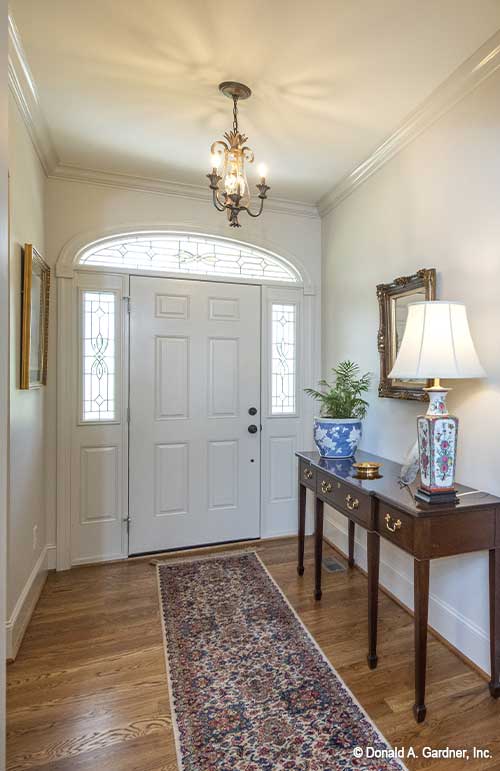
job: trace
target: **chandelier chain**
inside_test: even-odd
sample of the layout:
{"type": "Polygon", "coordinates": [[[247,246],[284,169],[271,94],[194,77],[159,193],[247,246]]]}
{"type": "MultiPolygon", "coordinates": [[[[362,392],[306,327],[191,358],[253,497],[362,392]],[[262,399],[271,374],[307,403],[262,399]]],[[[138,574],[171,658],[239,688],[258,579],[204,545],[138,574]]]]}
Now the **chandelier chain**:
{"type": "Polygon", "coordinates": [[[233,98],[233,131],[238,134],[238,119],[237,108],[238,96],[234,95],[233,98]]]}

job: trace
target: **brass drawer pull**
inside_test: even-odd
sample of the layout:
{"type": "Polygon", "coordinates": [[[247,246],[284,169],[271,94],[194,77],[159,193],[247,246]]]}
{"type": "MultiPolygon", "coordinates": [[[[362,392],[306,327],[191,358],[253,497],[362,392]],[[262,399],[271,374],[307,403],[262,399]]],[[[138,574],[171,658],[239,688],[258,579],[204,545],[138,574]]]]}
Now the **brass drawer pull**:
{"type": "Polygon", "coordinates": [[[305,469],[304,472],[304,478],[308,480],[312,479],[313,475],[313,471],[309,469],[305,469]]]}
{"type": "Polygon", "coordinates": [[[391,532],[395,532],[402,527],[402,523],[400,519],[394,520],[388,512],[385,516],[386,528],[391,532]]]}
{"type": "Polygon", "coordinates": [[[330,493],[332,489],[332,485],[331,482],[326,482],[328,481],[323,480],[321,484],[321,490],[323,494],[325,494],[330,493]]]}
{"type": "Polygon", "coordinates": [[[348,509],[351,511],[355,510],[359,508],[359,501],[357,498],[353,498],[352,495],[348,494],[345,499],[346,504],[348,509]]]}

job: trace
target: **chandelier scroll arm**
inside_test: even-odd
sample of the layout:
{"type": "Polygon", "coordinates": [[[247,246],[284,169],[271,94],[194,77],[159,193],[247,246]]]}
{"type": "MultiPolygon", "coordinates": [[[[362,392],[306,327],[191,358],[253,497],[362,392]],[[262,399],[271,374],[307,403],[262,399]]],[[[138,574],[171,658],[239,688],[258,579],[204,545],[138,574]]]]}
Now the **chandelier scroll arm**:
{"type": "Polygon", "coordinates": [[[216,155],[221,155],[226,152],[229,152],[230,148],[228,144],[222,140],[217,140],[212,143],[211,148],[211,154],[216,155]],[[217,147],[221,146],[222,150],[217,147]]]}
{"type": "Polygon", "coordinates": [[[259,217],[262,213],[264,204],[264,198],[260,198],[260,205],[259,210],[255,213],[254,213],[247,207],[245,207],[245,210],[250,217],[255,218],[259,217]]]}
{"type": "Polygon", "coordinates": [[[249,163],[253,163],[254,161],[254,154],[253,150],[249,147],[247,146],[242,147],[242,152],[246,161],[249,163]]]}
{"type": "Polygon", "coordinates": [[[256,186],[259,191],[260,206],[258,212],[254,213],[247,207],[245,207],[247,212],[249,216],[255,218],[259,217],[262,213],[264,205],[264,202],[267,198],[267,192],[270,188],[270,186],[266,185],[265,182],[262,182],[256,186]]]}
{"type": "Polygon", "coordinates": [[[220,212],[221,212],[225,211],[226,207],[226,205],[220,200],[218,187],[216,188],[212,188],[213,198],[213,203],[216,209],[220,212]]]}

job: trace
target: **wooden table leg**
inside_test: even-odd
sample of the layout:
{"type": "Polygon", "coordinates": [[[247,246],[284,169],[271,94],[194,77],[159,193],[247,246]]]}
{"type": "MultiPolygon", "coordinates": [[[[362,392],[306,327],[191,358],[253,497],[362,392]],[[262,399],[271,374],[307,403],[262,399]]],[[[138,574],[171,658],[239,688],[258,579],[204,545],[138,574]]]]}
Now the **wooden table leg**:
{"type": "Polygon", "coordinates": [[[348,564],[350,568],[354,567],[354,555],[355,533],[355,524],[353,520],[349,520],[348,529],[348,564]]]}
{"type": "Polygon", "coordinates": [[[305,533],[305,521],[306,499],[306,490],[305,486],[299,483],[298,488],[298,558],[297,571],[299,576],[304,575],[304,555],[305,533]]]}
{"type": "Polygon", "coordinates": [[[418,560],[414,559],[414,629],[415,651],[415,703],[413,709],[416,722],[423,722],[426,715],[425,696],[426,674],[427,640],[429,589],[429,560],[418,560]]]}
{"type": "Polygon", "coordinates": [[[495,698],[500,698],[500,610],[499,606],[500,600],[500,549],[492,549],[489,553],[489,587],[490,609],[490,641],[491,663],[491,678],[489,686],[491,695],[495,698]]]}
{"type": "Polygon", "coordinates": [[[320,601],[322,594],[321,585],[322,563],[323,533],[323,512],[324,508],[323,501],[316,497],[315,504],[315,599],[320,601]]]}
{"type": "Polygon", "coordinates": [[[377,654],[377,635],[378,613],[378,593],[379,573],[380,539],[378,533],[371,531],[367,531],[368,573],[368,634],[369,650],[367,658],[370,669],[376,668],[378,659],[377,654]]]}

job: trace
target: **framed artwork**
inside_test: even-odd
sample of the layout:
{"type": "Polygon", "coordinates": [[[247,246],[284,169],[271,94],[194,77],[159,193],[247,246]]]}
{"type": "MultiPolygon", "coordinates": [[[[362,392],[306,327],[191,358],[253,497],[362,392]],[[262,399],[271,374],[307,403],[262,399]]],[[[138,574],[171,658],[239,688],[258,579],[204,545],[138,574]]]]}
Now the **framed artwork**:
{"type": "Polygon", "coordinates": [[[21,321],[21,361],[20,388],[24,390],[39,387],[47,382],[48,321],[49,315],[50,269],[41,255],[31,244],[25,244],[22,256],[22,298],[21,321]]]}
{"type": "Polygon", "coordinates": [[[378,347],[380,358],[380,379],[378,393],[380,397],[385,397],[423,401],[429,399],[423,389],[431,385],[431,381],[425,380],[406,380],[392,379],[388,377],[396,358],[401,342],[405,327],[409,304],[422,301],[436,299],[436,270],[424,268],[419,270],[411,276],[398,277],[388,284],[378,284],[377,289],[377,294],[379,305],[380,323],[378,335],[378,347]]]}

